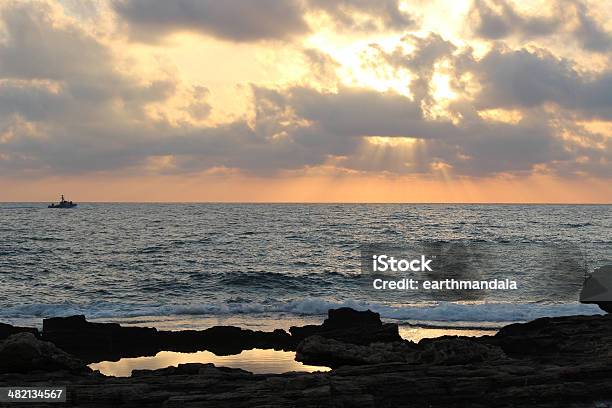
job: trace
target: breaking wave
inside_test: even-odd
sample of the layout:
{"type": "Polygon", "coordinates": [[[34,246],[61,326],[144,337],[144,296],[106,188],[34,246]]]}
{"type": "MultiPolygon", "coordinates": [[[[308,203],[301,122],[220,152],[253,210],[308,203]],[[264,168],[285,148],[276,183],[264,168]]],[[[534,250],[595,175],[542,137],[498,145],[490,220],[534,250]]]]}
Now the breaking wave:
{"type": "Polygon", "coordinates": [[[340,302],[317,298],[286,301],[270,301],[261,303],[236,301],[236,302],[182,305],[143,305],[104,303],[78,304],[69,303],[24,305],[5,308],[1,313],[0,318],[40,318],[83,314],[89,318],[118,318],[148,316],[207,315],[255,314],[270,313],[301,315],[325,315],[330,308],[349,307],[359,310],[369,309],[381,314],[382,318],[396,320],[401,323],[419,323],[452,325],[453,322],[470,322],[475,324],[494,323],[505,324],[531,320],[542,317],[550,317],[581,314],[590,315],[603,313],[597,306],[577,303],[556,303],[552,304],[536,303],[485,303],[471,304],[446,302],[424,305],[391,305],[353,301],[340,302]]]}

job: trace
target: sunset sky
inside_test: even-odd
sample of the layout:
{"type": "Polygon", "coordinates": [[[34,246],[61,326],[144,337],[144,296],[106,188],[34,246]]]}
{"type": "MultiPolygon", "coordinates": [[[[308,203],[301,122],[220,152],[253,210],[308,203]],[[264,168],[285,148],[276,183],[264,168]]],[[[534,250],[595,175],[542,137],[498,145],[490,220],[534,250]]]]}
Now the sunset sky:
{"type": "Polygon", "coordinates": [[[54,201],[61,192],[76,201],[503,202],[612,202],[612,1],[560,0],[517,2],[507,1],[285,0],[214,0],[20,1],[0,0],[0,201],[54,201]]]}

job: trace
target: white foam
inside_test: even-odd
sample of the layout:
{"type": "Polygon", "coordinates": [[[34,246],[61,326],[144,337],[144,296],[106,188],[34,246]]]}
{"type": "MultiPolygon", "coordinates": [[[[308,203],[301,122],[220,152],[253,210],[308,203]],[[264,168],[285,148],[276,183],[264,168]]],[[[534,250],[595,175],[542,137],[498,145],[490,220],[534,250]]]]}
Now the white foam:
{"type": "Polygon", "coordinates": [[[482,303],[473,304],[445,302],[423,305],[393,305],[355,301],[351,300],[342,302],[318,298],[307,298],[285,302],[254,303],[248,302],[183,305],[148,306],[144,305],[127,305],[107,303],[98,303],[86,305],[77,305],[69,303],[53,304],[37,304],[17,306],[6,308],[0,312],[0,321],[18,318],[39,318],[83,314],[90,318],[190,315],[217,315],[279,313],[299,315],[325,315],[330,308],[349,307],[359,310],[372,310],[378,312],[384,318],[407,322],[431,322],[435,324],[456,322],[493,323],[503,323],[527,321],[542,317],[550,317],[581,314],[585,315],[604,314],[597,306],[574,303],[545,304],[541,303],[482,303]]]}

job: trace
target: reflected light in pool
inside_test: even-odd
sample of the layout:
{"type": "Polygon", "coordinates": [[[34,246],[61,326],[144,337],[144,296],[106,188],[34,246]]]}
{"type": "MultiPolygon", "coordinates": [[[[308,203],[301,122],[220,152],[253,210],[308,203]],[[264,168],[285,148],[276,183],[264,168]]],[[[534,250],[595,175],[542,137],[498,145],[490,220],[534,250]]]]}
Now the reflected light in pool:
{"type": "Polygon", "coordinates": [[[410,326],[400,326],[399,329],[400,336],[404,339],[418,343],[425,338],[435,338],[443,336],[460,336],[469,337],[492,336],[496,334],[497,329],[462,329],[440,328],[429,328],[410,326]]]}
{"type": "Polygon", "coordinates": [[[330,371],[329,367],[306,365],[296,361],[294,352],[279,351],[267,349],[253,349],[244,351],[239,354],[226,356],[219,356],[207,351],[203,351],[192,353],[186,353],[162,351],[151,357],[123,358],[115,362],[105,361],[88,365],[94,370],[98,370],[103,374],[108,376],[125,377],[131,375],[132,370],[147,369],[157,369],[187,363],[212,363],[219,367],[240,368],[257,374],[262,373],[282,373],[292,371],[303,371],[307,372],[322,371],[330,371]]]}

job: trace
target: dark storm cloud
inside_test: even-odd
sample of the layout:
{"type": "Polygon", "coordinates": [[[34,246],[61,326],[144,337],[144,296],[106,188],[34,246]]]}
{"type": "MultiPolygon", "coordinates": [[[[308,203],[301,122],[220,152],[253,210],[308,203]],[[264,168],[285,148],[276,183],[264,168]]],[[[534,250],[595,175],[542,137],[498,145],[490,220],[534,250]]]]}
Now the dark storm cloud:
{"type": "Polygon", "coordinates": [[[491,40],[501,40],[513,35],[528,39],[546,36],[566,34],[574,38],[584,49],[595,52],[606,52],[612,49],[612,33],[606,31],[600,23],[595,19],[593,14],[584,2],[578,0],[554,1],[552,15],[546,16],[527,15],[519,13],[508,0],[475,0],[470,11],[470,17],[473,25],[475,34],[483,38],[491,40]]]}
{"type": "Polygon", "coordinates": [[[127,21],[134,37],[141,40],[154,40],[169,32],[186,30],[199,32],[227,40],[245,42],[272,39],[282,39],[306,32],[308,28],[302,16],[303,12],[300,2],[293,0],[288,1],[266,0],[177,0],[173,1],[157,0],[117,0],[114,4],[115,11],[127,21]]]}

